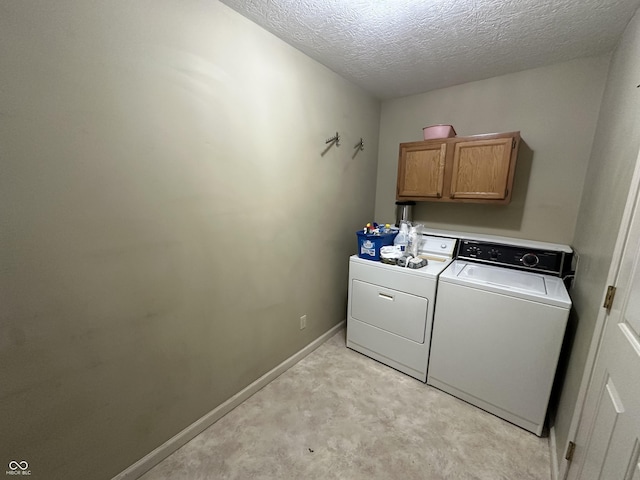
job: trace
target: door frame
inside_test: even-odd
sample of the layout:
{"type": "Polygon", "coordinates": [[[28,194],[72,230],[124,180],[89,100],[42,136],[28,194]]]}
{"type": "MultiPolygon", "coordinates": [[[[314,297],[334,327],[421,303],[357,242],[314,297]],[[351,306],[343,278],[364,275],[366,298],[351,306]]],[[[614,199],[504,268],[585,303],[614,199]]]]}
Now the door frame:
{"type": "MultiPolygon", "coordinates": [[[[602,339],[604,328],[609,316],[607,310],[601,307],[597,318],[579,390],[575,408],[573,412],[566,443],[562,451],[566,452],[570,441],[575,441],[582,418],[587,393],[602,339]]],[[[633,211],[640,192],[640,150],[636,161],[629,191],[624,209],[606,282],[602,295],[602,301],[604,301],[608,285],[615,285],[621,263],[623,253],[631,223],[633,211]]],[[[558,479],[566,480],[569,472],[570,462],[564,458],[563,453],[558,466],[558,479]]]]}

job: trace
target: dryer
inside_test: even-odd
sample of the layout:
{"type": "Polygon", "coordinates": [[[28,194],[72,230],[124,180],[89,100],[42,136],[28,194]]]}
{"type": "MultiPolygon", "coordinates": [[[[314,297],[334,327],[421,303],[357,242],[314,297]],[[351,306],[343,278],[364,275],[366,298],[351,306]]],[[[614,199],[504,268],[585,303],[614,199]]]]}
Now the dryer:
{"type": "Polygon", "coordinates": [[[359,352],[424,382],[426,378],[438,277],[452,260],[456,243],[455,239],[423,235],[419,255],[429,261],[426,266],[416,270],[359,258],[356,254],[349,259],[349,287],[347,319],[347,347],[359,352]]]}

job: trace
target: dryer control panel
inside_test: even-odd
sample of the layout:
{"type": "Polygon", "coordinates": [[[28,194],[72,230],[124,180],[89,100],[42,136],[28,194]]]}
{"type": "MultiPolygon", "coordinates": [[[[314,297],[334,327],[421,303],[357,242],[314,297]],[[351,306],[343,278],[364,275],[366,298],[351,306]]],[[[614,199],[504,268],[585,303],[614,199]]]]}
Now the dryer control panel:
{"type": "Polygon", "coordinates": [[[570,268],[570,254],[560,251],[545,250],[473,240],[461,239],[458,246],[457,258],[471,260],[479,262],[531,271],[559,276],[563,276],[570,268]]]}

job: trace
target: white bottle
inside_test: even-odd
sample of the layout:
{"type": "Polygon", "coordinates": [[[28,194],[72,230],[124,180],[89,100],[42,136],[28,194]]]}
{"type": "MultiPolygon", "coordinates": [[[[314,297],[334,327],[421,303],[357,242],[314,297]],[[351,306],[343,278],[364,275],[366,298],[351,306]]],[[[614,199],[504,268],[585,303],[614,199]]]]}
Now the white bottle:
{"type": "Polygon", "coordinates": [[[407,222],[401,221],[400,225],[400,229],[394,240],[394,246],[398,247],[403,253],[405,252],[408,244],[408,238],[409,228],[407,222]]]}

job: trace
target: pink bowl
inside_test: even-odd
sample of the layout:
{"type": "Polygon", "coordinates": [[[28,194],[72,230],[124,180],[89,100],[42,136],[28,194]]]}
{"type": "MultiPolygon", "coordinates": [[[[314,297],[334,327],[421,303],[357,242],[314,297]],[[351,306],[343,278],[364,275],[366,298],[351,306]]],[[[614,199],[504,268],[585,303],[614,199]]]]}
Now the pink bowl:
{"type": "Polygon", "coordinates": [[[433,125],[423,128],[424,140],[436,139],[443,138],[448,138],[456,136],[456,133],[452,125],[433,125]]]}

